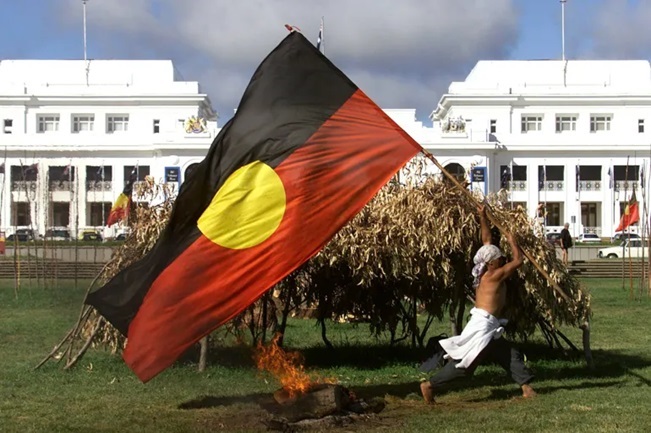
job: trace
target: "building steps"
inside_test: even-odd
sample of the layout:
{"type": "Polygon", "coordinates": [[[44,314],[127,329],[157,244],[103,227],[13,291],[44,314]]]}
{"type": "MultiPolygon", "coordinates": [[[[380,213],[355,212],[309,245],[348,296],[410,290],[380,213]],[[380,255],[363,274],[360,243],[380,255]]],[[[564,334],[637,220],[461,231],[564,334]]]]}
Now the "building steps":
{"type": "Polygon", "coordinates": [[[579,261],[574,261],[569,264],[568,268],[571,274],[583,278],[617,278],[626,277],[641,278],[643,270],[645,276],[649,276],[649,263],[638,259],[628,260],[622,261],[622,259],[600,259],[602,260],[579,261]]]}
{"type": "Polygon", "coordinates": [[[46,278],[69,279],[92,279],[101,271],[105,264],[103,263],[81,262],[66,262],[35,260],[27,261],[23,260],[15,264],[13,260],[2,260],[0,263],[0,279],[14,279],[17,273],[21,279],[30,278],[42,278],[44,275],[46,278]]]}

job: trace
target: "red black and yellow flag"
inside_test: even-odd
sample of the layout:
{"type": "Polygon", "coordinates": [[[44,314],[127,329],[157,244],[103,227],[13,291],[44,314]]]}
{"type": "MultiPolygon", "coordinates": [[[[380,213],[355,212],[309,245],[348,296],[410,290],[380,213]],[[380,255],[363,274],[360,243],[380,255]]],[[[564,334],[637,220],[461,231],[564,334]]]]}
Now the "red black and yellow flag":
{"type": "Polygon", "coordinates": [[[639,222],[639,206],[638,202],[636,198],[635,190],[634,188],[631,197],[625,208],[624,212],[621,217],[620,222],[618,226],[615,231],[622,231],[631,225],[639,222]]]}
{"type": "Polygon", "coordinates": [[[272,51],[258,68],[244,94],[234,117],[222,128],[204,159],[182,186],[167,226],[154,247],[143,259],[123,270],[104,286],[87,296],[86,302],[94,307],[129,339],[122,357],[144,383],[169,366],[194,343],[241,312],[275,284],[318,252],[332,236],[364,206],[401,166],[422,149],[299,32],[292,32],[272,51]]]}
{"type": "Polygon", "coordinates": [[[133,186],[136,179],[136,171],[135,167],[127,181],[122,192],[118,197],[112,207],[108,216],[106,224],[109,227],[118,222],[126,218],[130,209],[133,186]]]}

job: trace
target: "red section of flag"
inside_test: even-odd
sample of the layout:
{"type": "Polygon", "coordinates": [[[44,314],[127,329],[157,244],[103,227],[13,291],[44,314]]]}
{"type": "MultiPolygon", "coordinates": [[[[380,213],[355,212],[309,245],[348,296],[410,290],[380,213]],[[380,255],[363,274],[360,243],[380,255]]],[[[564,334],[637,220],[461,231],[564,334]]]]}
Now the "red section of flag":
{"type": "Polygon", "coordinates": [[[284,218],[276,232],[264,242],[252,248],[241,250],[228,249],[215,244],[202,235],[173,261],[157,278],[148,291],[137,314],[129,326],[127,346],[123,356],[127,363],[142,381],[147,381],[169,366],[192,344],[242,311],[271,287],[319,251],[330,238],[366,204],[400,167],[422,148],[361,92],[357,91],[305,144],[296,150],[275,169],[285,187],[287,205],[284,218]]]}
{"type": "Polygon", "coordinates": [[[627,205],[624,213],[622,216],[619,224],[615,231],[622,231],[631,225],[637,223],[639,220],[639,205],[634,196],[631,200],[627,205]]]}

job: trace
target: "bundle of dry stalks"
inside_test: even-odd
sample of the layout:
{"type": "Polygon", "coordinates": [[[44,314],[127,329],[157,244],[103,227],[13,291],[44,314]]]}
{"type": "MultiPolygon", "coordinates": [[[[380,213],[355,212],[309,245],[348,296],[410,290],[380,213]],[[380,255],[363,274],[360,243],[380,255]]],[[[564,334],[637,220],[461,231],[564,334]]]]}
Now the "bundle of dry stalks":
{"type": "MultiPolygon", "coordinates": [[[[326,298],[330,301],[329,310],[321,309],[328,317],[334,319],[352,313],[367,318],[375,332],[389,331],[396,333],[398,324],[404,324],[404,332],[423,336],[423,327],[416,327],[416,312],[423,308],[431,315],[440,319],[450,310],[458,312],[473,294],[471,270],[473,255],[481,245],[477,205],[451,183],[428,179],[422,184],[397,187],[393,185],[385,187],[303,270],[309,277],[302,291],[316,291],[307,298],[314,303],[326,298]]],[[[541,320],[554,327],[560,324],[579,326],[586,322],[590,314],[590,296],[557,257],[555,250],[545,239],[536,235],[524,209],[505,206],[494,197],[489,197],[488,201],[494,217],[515,236],[519,244],[532,255],[537,262],[564,291],[568,300],[558,294],[549,282],[527,261],[509,282],[510,330],[524,337],[532,333],[541,320]]],[[[510,253],[508,243],[501,239],[500,246],[506,253],[510,253]]],[[[455,317],[457,323],[464,317],[455,317]]]]}
{"type": "MultiPolygon", "coordinates": [[[[108,281],[121,270],[140,259],[152,249],[166,225],[173,207],[172,196],[174,192],[172,185],[164,184],[157,184],[148,177],[147,181],[135,183],[133,196],[134,200],[127,220],[124,224],[128,227],[129,233],[124,243],[114,249],[113,254],[100,273],[91,283],[88,288],[87,293],[108,281]]],[[[121,352],[127,340],[114,327],[107,322],[90,306],[82,305],[78,321],[64,338],[36,368],[40,367],[49,359],[66,360],[64,369],[68,369],[76,364],[88,348],[98,346],[109,349],[113,353],[121,352]]]]}

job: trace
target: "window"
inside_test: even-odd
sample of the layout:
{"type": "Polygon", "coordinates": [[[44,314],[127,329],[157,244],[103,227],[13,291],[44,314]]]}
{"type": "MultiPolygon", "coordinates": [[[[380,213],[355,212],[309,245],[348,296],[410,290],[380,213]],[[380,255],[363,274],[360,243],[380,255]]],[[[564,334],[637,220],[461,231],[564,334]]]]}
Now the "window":
{"type": "Polygon", "coordinates": [[[36,181],[38,174],[38,164],[33,164],[31,165],[24,165],[20,166],[12,165],[10,169],[10,178],[11,182],[28,181],[36,181]]]}
{"type": "Polygon", "coordinates": [[[574,115],[560,115],[556,117],[556,132],[559,133],[572,131],[576,131],[576,121],[577,117],[574,115]]]}
{"type": "Polygon", "coordinates": [[[598,222],[601,213],[600,204],[602,203],[592,202],[581,202],[581,222],[584,228],[595,228],[600,225],[598,222]]]}
{"type": "Polygon", "coordinates": [[[87,210],[90,223],[91,226],[100,227],[105,225],[107,219],[110,213],[112,203],[108,202],[90,202],[88,210],[87,210]]]}
{"type": "Polygon", "coordinates": [[[38,133],[41,133],[58,131],[59,125],[59,115],[38,115],[38,133]]]}
{"type": "Polygon", "coordinates": [[[109,115],[107,118],[107,132],[110,133],[128,131],[129,115],[109,115]]]}
{"type": "Polygon", "coordinates": [[[12,133],[13,125],[13,120],[11,119],[4,119],[4,125],[3,132],[6,134],[10,134],[12,133]]]}
{"type": "Polygon", "coordinates": [[[124,177],[123,177],[125,184],[128,182],[131,177],[132,173],[136,181],[144,181],[146,176],[150,176],[150,166],[124,166],[124,177]]]}
{"type": "Polygon", "coordinates": [[[546,202],[546,226],[560,226],[564,223],[560,220],[563,213],[563,203],[559,202],[546,202]]]}
{"type": "Polygon", "coordinates": [[[495,133],[497,132],[497,120],[493,119],[491,120],[490,121],[490,133],[494,134],[495,133]]]}
{"type": "Polygon", "coordinates": [[[112,165],[105,165],[103,166],[86,166],[86,180],[95,182],[98,181],[112,181],[112,165]]]}
{"type": "Polygon", "coordinates": [[[11,223],[12,226],[27,226],[31,225],[31,219],[30,202],[12,202],[11,223]]]}
{"type": "Polygon", "coordinates": [[[611,122],[611,115],[592,115],[590,118],[590,132],[609,131],[611,122]]]}
{"type": "Polygon", "coordinates": [[[638,133],[643,133],[645,132],[645,128],[644,119],[639,119],[638,122],[638,133]]]}
{"type": "Polygon", "coordinates": [[[94,115],[74,115],[72,121],[72,133],[86,132],[93,131],[94,119],[94,115]]]}
{"type": "Polygon", "coordinates": [[[153,122],[153,133],[156,134],[160,133],[160,120],[158,119],[154,119],[153,122]]]}
{"type": "Polygon", "coordinates": [[[512,171],[512,177],[514,181],[526,181],[527,179],[527,166],[524,166],[514,165],[512,171]]]}
{"type": "Polygon", "coordinates": [[[542,130],[542,116],[534,115],[527,116],[521,116],[521,132],[524,133],[533,132],[542,130]]]}
{"type": "Polygon", "coordinates": [[[615,181],[638,181],[640,178],[640,166],[636,165],[622,166],[615,165],[614,168],[614,173],[615,181]]]}

